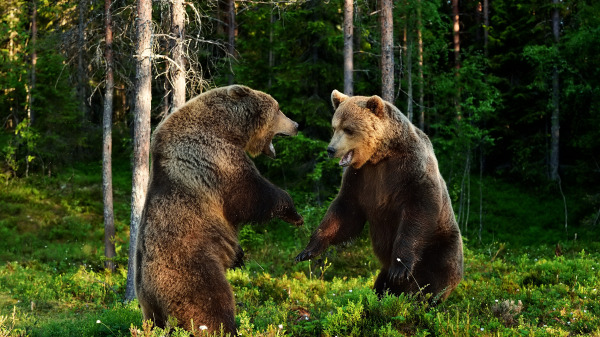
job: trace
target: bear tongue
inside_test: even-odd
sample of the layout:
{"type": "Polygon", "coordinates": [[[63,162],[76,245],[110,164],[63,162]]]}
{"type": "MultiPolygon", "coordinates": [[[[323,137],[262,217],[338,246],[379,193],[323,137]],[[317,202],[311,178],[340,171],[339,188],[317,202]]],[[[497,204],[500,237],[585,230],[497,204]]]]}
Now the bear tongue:
{"type": "Polygon", "coordinates": [[[340,159],[339,165],[345,167],[349,165],[351,163],[353,155],[353,150],[352,150],[348,152],[340,159]]]}

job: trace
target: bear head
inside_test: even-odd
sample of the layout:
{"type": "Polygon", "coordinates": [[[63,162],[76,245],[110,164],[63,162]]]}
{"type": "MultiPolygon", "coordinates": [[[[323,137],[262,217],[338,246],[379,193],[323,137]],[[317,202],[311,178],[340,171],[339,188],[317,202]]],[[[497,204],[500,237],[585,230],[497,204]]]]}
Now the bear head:
{"type": "Polygon", "coordinates": [[[249,137],[244,147],[247,152],[252,156],[256,156],[262,153],[272,158],[276,155],[275,149],[272,143],[272,139],[277,135],[292,136],[296,135],[298,131],[298,124],[286,116],[280,111],[278,102],[269,95],[263,92],[259,91],[240,85],[233,85],[226,88],[227,94],[242,109],[239,109],[242,114],[250,112],[255,115],[248,119],[252,127],[249,133],[249,137]]]}
{"type": "Polygon", "coordinates": [[[374,159],[385,147],[385,139],[390,137],[390,129],[389,125],[394,119],[396,113],[393,106],[376,95],[371,97],[358,96],[350,97],[334,90],[331,97],[335,111],[332,121],[333,135],[327,149],[328,155],[332,157],[340,158],[339,166],[351,166],[357,169],[361,167],[367,162],[374,159]]]}

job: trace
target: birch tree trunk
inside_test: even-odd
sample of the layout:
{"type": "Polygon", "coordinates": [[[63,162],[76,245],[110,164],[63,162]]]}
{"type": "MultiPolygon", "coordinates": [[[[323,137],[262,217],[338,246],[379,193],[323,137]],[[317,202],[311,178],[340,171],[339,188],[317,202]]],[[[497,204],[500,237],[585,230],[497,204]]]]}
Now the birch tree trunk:
{"type": "MultiPolygon", "coordinates": [[[[555,181],[559,179],[558,169],[559,167],[559,154],[560,118],[560,112],[559,108],[560,98],[559,73],[558,67],[556,65],[553,70],[552,83],[552,101],[553,109],[551,117],[551,142],[550,165],[550,178],[555,181]]],[[[559,0],[552,0],[554,7],[552,14],[552,28],[554,40],[557,49],[560,38],[560,17],[558,5],[559,5],[559,0]]]]}
{"type": "Polygon", "coordinates": [[[407,57],[406,61],[407,77],[407,116],[412,123],[413,119],[413,94],[412,71],[412,53],[413,47],[412,34],[407,34],[407,57]]]}
{"type": "Polygon", "coordinates": [[[418,69],[419,101],[419,120],[418,124],[420,129],[424,131],[424,123],[425,118],[424,111],[425,111],[424,104],[424,76],[423,71],[424,63],[422,31],[422,21],[421,0],[419,0],[417,10],[417,27],[418,49],[418,69]]]}
{"type": "Polygon", "coordinates": [[[152,5],[151,0],[137,0],[136,5],[136,71],[134,101],[135,103],[134,112],[133,163],[132,192],[129,259],[125,298],[130,301],[135,298],[134,281],[134,260],[136,245],[137,233],[145,200],[148,185],[149,173],[150,118],[151,108],[151,45],[152,5]]]}
{"type": "MultiPolygon", "coordinates": [[[[229,0],[228,5],[228,51],[230,59],[233,61],[235,54],[235,0],[229,0]]],[[[229,85],[232,85],[234,82],[234,76],[233,71],[229,75],[229,85]]]]}
{"type": "Polygon", "coordinates": [[[113,65],[114,63],[112,45],[113,40],[111,6],[111,0],[105,0],[105,36],[106,84],[104,101],[103,120],[103,159],[102,178],[103,182],[104,226],[105,235],[104,237],[105,255],[106,259],[104,267],[114,273],[115,268],[115,264],[113,260],[116,254],[114,239],[116,231],[115,232],[113,205],[112,166],[112,122],[113,106],[114,88],[113,65]]]}
{"type": "Polygon", "coordinates": [[[171,78],[172,95],[170,112],[172,112],[178,107],[184,104],[186,100],[186,85],[185,60],[183,48],[185,29],[185,8],[182,0],[172,0],[171,3],[171,51],[172,59],[175,63],[174,65],[170,65],[169,67],[171,78]]]}
{"type": "Polygon", "coordinates": [[[344,5],[344,93],[349,96],[353,96],[353,4],[354,0],[345,0],[344,5]]]}
{"type": "MultiPolygon", "coordinates": [[[[38,31],[37,26],[37,0],[32,0],[32,12],[31,19],[32,17],[31,28],[31,64],[30,83],[28,96],[28,113],[29,123],[32,124],[35,122],[35,115],[34,102],[35,98],[33,92],[36,86],[36,79],[37,49],[37,35],[38,31]]],[[[26,163],[29,163],[28,159],[26,163]]]]}
{"type": "Polygon", "coordinates": [[[382,87],[382,98],[387,101],[394,103],[394,66],[393,43],[393,18],[392,14],[393,4],[393,0],[381,0],[381,7],[380,19],[381,29],[381,65],[382,87]]]}
{"type": "Polygon", "coordinates": [[[79,15],[78,28],[78,47],[79,51],[77,61],[77,72],[78,86],[77,91],[80,108],[80,112],[82,113],[82,119],[88,118],[88,111],[86,101],[86,92],[87,78],[85,61],[85,24],[87,7],[86,4],[86,0],[80,0],[78,6],[79,15]]]}

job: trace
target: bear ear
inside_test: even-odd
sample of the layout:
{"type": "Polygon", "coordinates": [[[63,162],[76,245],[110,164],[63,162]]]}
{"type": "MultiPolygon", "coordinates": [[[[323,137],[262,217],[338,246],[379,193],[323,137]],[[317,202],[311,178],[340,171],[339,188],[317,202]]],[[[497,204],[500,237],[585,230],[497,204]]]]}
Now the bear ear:
{"type": "Polygon", "coordinates": [[[331,95],[331,99],[334,109],[337,109],[339,105],[340,104],[345,100],[349,97],[348,96],[334,89],[331,95]]]}
{"type": "Polygon", "coordinates": [[[371,110],[373,114],[380,118],[384,116],[385,108],[385,103],[379,96],[375,95],[370,98],[369,99],[366,104],[366,107],[371,110]]]}
{"type": "Polygon", "coordinates": [[[227,88],[227,92],[228,96],[235,98],[241,98],[247,96],[251,93],[251,89],[245,86],[239,85],[232,85],[227,88]]]}

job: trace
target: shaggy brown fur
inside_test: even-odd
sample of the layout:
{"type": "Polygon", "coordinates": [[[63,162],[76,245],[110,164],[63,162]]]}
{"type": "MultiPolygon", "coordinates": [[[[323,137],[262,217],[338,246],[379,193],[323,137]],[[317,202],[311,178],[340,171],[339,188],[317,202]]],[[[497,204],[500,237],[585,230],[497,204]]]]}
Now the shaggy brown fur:
{"type": "Polygon", "coordinates": [[[375,290],[381,295],[388,291],[393,294],[410,293],[432,293],[444,301],[463,277],[463,252],[461,235],[457,225],[445,183],[439,172],[438,164],[428,137],[418,129],[394,106],[378,97],[348,97],[334,90],[332,94],[333,105],[336,110],[332,122],[334,134],[328,148],[330,156],[341,157],[340,165],[349,167],[344,174],[340,191],[305,249],[296,257],[296,261],[304,261],[320,254],[330,245],[345,242],[357,236],[368,220],[370,227],[370,235],[374,251],[383,266],[375,282],[375,290]]]}
{"type": "Polygon", "coordinates": [[[299,226],[304,221],[297,212],[289,195],[262,177],[246,153],[276,155],[271,141],[275,134],[296,135],[297,124],[282,114],[276,101],[270,95],[242,86],[231,86],[210,90],[189,101],[161,122],[154,132],[151,145],[152,169],[147,197],[137,239],[135,288],[145,319],[152,319],[157,326],[164,327],[169,316],[175,317],[180,325],[188,329],[206,326],[209,332],[218,331],[222,324],[225,332],[235,334],[234,310],[235,306],[233,293],[225,275],[226,269],[241,262],[243,255],[237,237],[239,226],[249,222],[264,222],[276,217],[299,226]]]}

